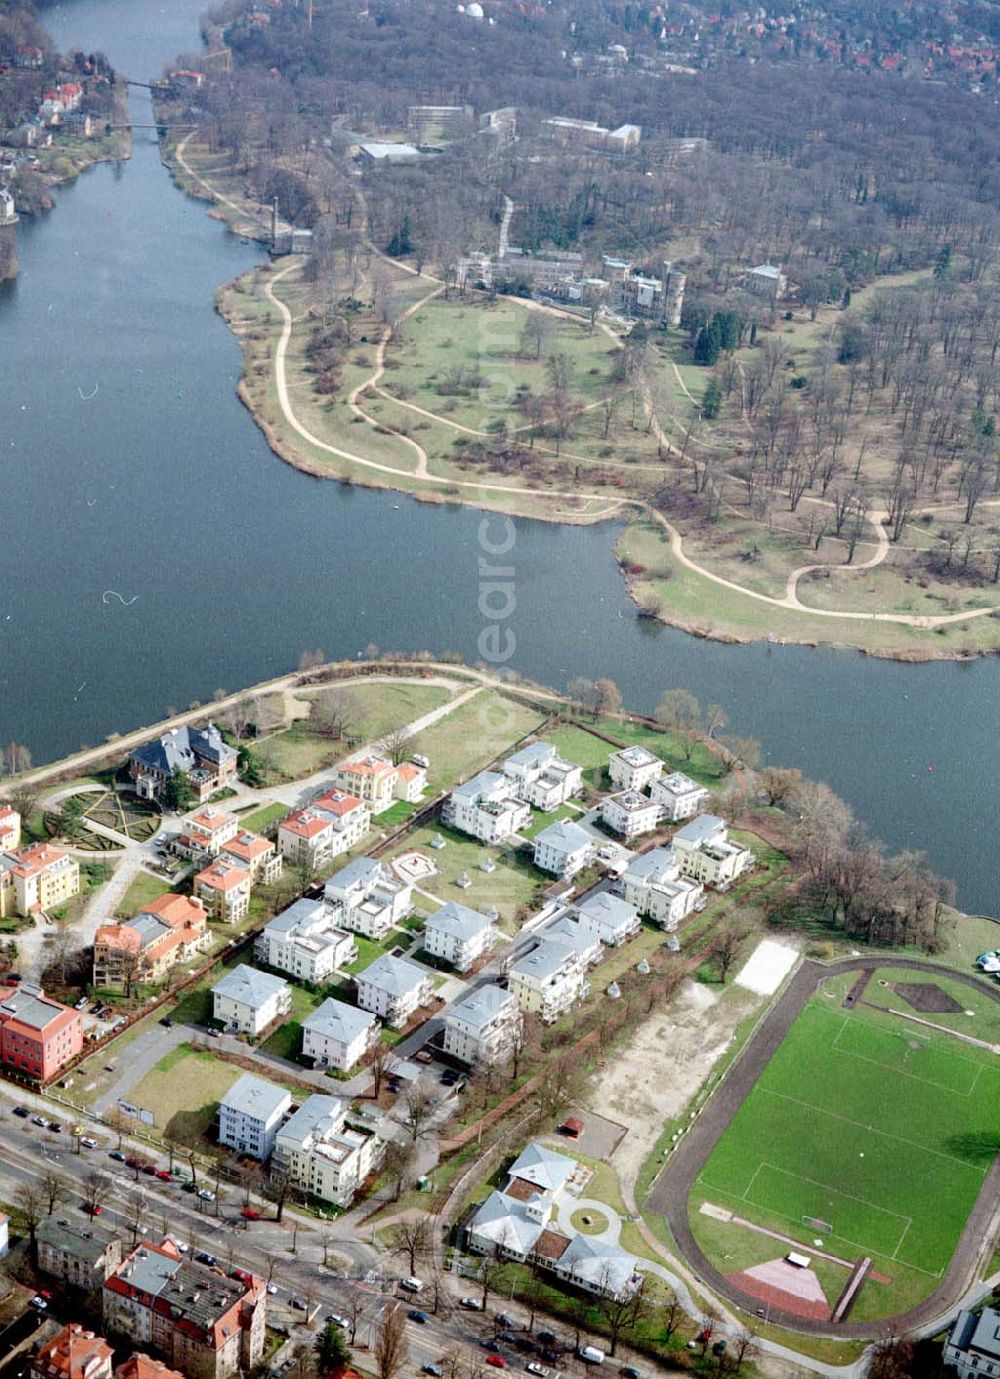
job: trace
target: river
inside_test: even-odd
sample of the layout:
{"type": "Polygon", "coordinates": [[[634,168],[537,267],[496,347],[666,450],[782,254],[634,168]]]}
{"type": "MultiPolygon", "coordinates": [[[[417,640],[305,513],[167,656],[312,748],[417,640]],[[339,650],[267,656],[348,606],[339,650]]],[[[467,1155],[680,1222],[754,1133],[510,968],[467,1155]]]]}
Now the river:
{"type": "MultiPolygon", "coordinates": [[[[479,513],[310,479],[274,459],[234,392],[240,366],[239,346],[211,307],[215,288],[258,262],[259,248],[241,243],[174,187],[161,165],[151,131],[137,131],[130,164],[96,167],[58,193],[55,213],[20,227],[21,278],[0,300],[4,368],[0,405],[3,499],[0,509],[0,738],[27,743],[37,764],[161,716],[166,710],[294,668],[304,648],[351,657],[372,641],[385,648],[456,650],[474,661],[484,621],[478,607],[479,513]]],[[[663,688],[680,685],[728,707],[734,731],[759,737],[770,759],[828,781],[892,847],[925,848],[971,910],[996,913],[999,660],[907,666],[824,649],[722,646],[635,618],[611,555],[612,527],[574,528],[518,521],[513,552],[517,605],[508,622],[517,637],[516,668],[555,686],[578,674],[614,677],[632,708],[651,710],[663,688]]],[[[104,48],[121,73],[146,81],[179,53],[197,51],[201,0],[64,0],[41,11],[59,47],[104,48]]],[[[132,92],[133,117],[140,123],[151,117],[146,92],[132,92]]]]}

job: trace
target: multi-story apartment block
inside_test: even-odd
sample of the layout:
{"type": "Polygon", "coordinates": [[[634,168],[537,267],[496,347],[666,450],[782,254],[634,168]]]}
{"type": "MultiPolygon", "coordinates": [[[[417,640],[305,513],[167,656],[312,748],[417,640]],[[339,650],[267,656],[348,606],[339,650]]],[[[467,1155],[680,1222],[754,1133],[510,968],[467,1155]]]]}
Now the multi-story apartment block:
{"type": "Polygon", "coordinates": [[[54,1213],[39,1222],[36,1231],[39,1269],[81,1290],[92,1291],[100,1288],[106,1278],[120,1265],[122,1258],[121,1242],[112,1232],[103,1228],[96,1222],[83,1222],[54,1213]]]}
{"type": "Polygon", "coordinates": [[[503,763],[502,772],[513,784],[518,797],[539,810],[548,811],[555,809],[580,791],[582,784],[582,768],[560,757],[551,743],[537,742],[522,748],[503,763]]]}
{"type": "Polygon", "coordinates": [[[30,1373],[32,1379],[112,1379],[113,1349],[104,1338],[75,1322],[65,1326],[52,1337],[41,1345],[31,1360],[30,1373]]]}
{"type": "Polygon", "coordinates": [[[300,1108],[279,1130],[275,1148],[275,1159],[296,1186],[325,1201],[345,1207],[350,1205],[356,1193],[376,1164],[379,1142],[373,1134],[346,1127],[345,1118],[348,1103],[345,1099],[315,1093],[308,1097],[300,1108]]]}
{"type": "Polygon", "coordinates": [[[375,940],[382,939],[412,911],[412,885],[399,879],[388,866],[368,857],[357,859],[328,879],[324,888],[324,896],[328,902],[338,908],[337,926],[375,940]]]}
{"type": "Polygon", "coordinates": [[[230,1031],[258,1035],[291,1010],[291,992],[287,982],[276,976],[241,964],[224,974],[213,987],[213,1017],[230,1031]]]}
{"type": "Polygon", "coordinates": [[[283,861],[281,853],[273,841],[247,830],[241,830],[221,847],[221,856],[248,871],[254,884],[269,884],[281,875],[283,861]]]}
{"type": "Polygon", "coordinates": [[[181,1254],[167,1239],[160,1245],[142,1244],[130,1253],[121,1266],[104,1281],[102,1295],[104,1328],[159,1353],[168,1364],[180,1370],[190,1379],[224,1379],[252,1369],[262,1357],[265,1343],[267,1294],[263,1280],[249,1274],[237,1280],[181,1254]]]}
{"type": "Polygon", "coordinates": [[[218,856],[224,846],[237,836],[239,829],[238,816],[206,804],[183,820],[181,834],[174,840],[173,849],[183,855],[200,861],[218,856]]]}
{"type": "Polygon", "coordinates": [[[492,983],[478,988],[446,1009],[444,1016],[443,1049],[446,1054],[470,1066],[484,1066],[501,1062],[511,1054],[515,1046],[522,1020],[520,1008],[513,994],[492,983]]]}
{"type": "Polygon", "coordinates": [[[445,824],[491,845],[497,845],[531,824],[531,812],[529,805],[515,794],[516,787],[514,781],[502,774],[484,770],[461,785],[446,799],[442,812],[442,819],[445,824]]]}
{"type": "Polygon", "coordinates": [[[456,902],[450,902],[427,919],[425,930],[425,947],[428,953],[443,959],[461,972],[467,971],[476,961],[493,947],[499,937],[499,932],[491,919],[456,902]]]}
{"type": "Polygon", "coordinates": [[[291,1097],[287,1090],[249,1074],[243,1074],[224,1095],[219,1104],[218,1117],[218,1140],[221,1145],[262,1161],[271,1156],[277,1132],[291,1105],[291,1097]]]}
{"type": "Polygon", "coordinates": [[[561,938],[541,940],[508,969],[509,990],[523,1013],[537,1013],[545,1023],[551,1023],[589,993],[589,984],[586,977],[586,960],[578,948],[561,938]]]}
{"type": "Polygon", "coordinates": [[[604,945],[619,946],[637,934],[642,927],[636,907],[608,891],[601,891],[591,896],[576,908],[576,918],[582,929],[597,936],[604,945]]]}
{"type": "Polygon", "coordinates": [[[199,899],[169,893],[153,901],[132,919],[100,925],[96,931],[94,942],[92,984],[99,988],[125,987],[137,983],[157,983],[163,981],[173,967],[191,958],[209,942],[205,908],[199,899]]]}
{"type": "Polygon", "coordinates": [[[39,911],[46,912],[64,904],[79,892],[80,874],[77,860],[61,849],[49,843],[37,843],[9,853],[0,853],[0,918],[13,914],[27,916],[39,911]]]}
{"type": "Polygon", "coordinates": [[[364,801],[375,815],[383,812],[391,806],[395,799],[398,776],[397,768],[388,760],[372,753],[361,758],[340,763],[332,773],[333,782],[340,789],[364,801]]]}
{"type": "Polygon", "coordinates": [[[661,820],[676,822],[696,816],[708,802],[710,797],[708,790],[680,771],[655,779],[650,788],[650,798],[659,808],[661,820]]]}
{"type": "Polygon", "coordinates": [[[608,771],[612,784],[620,790],[625,790],[641,792],[663,773],[663,761],[640,746],[632,746],[613,753],[609,758],[608,771]]]}
{"type": "Polygon", "coordinates": [[[328,998],[302,1022],[303,1036],[302,1055],[312,1058],[316,1067],[331,1067],[346,1071],[355,1066],[379,1040],[377,1021],[371,1013],[332,998],[328,998]]]}
{"type": "Polygon", "coordinates": [[[655,829],[659,819],[659,806],[646,795],[634,790],[625,790],[617,794],[608,796],[602,801],[601,816],[607,827],[627,839],[655,829]]]}
{"type": "Polygon", "coordinates": [[[226,856],[218,856],[195,876],[193,886],[195,896],[201,900],[210,919],[229,924],[238,923],[248,915],[252,886],[251,872],[226,856]]]}
{"type": "Polygon", "coordinates": [[[21,815],[11,807],[0,805],[0,852],[16,850],[19,845],[21,836],[21,815]]]}
{"type": "Polygon", "coordinates": [[[716,816],[703,813],[682,827],[672,838],[672,845],[681,873],[704,884],[724,889],[755,864],[754,855],[747,849],[728,840],[725,821],[716,816]]]}
{"type": "Polygon", "coordinates": [[[355,961],[358,955],[356,940],[353,934],[336,926],[342,909],[324,900],[300,898],[270,922],[257,938],[254,951],[256,961],[291,975],[304,982],[319,984],[326,980],[336,971],[355,961]]]}
{"type": "Polygon", "coordinates": [[[278,846],[285,860],[308,870],[314,870],[334,857],[359,845],[370,828],[371,813],[367,805],[354,795],[337,790],[324,793],[308,806],[293,813],[281,822],[278,831],[278,846]]]}
{"type": "Polygon", "coordinates": [[[429,1004],[433,994],[433,984],[428,972],[415,964],[388,954],[382,954],[366,969],[356,976],[357,1001],[360,1007],[378,1016],[393,1028],[401,1029],[420,1007],[429,1004]]]}
{"type": "Polygon", "coordinates": [[[185,776],[199,802],[204,802],[220,789],[229,786],[237,774],[237,751],[225,743],[215,724],[209,723],[201,729],[190,726],[176,728],[134,750],[130,757],[129,771],[136,793],[145,798],[157,798],[176,771],[185,776]]]}
{"type": "Polygon", "coordinates": [[[0,1000],[0,1062],[12,1069],[40,1082],[47,1082],[81,1051],[83,1044],[83,1025],[80,1013],[45,995],[40,987],[24,982],[0,1000]]]}
{"type": "Polygon", "coordinates": [[[943,1361],[946,1367],[957,1369],[960,1379],[996,1379],[1000,1374],[1000,1311],[985,1306],[979,1314],[969,1309],[962,1309],[953,1324],[943,1349],[943,1361]]]}
{"type": "Polygon", "coordinates": [[[568,880],[592,860],[596,850],[595,837],[579,825],[569,820],[561,820],[550,825],[535,837],[534,844],[534,863],[539,869],[568,880]]]}
{"type": "Polygon", "coordinates": [[[676,855],[672,849],[654,848],[635,857],[620,878],[620,886],[624,899],[638,910],[639,914],[654,919],[664,928],[671,931],[696,908],[703,895],[703,885],[681,874],[676,855]]]}
{"type": "Polygon", "coordinates": [[[171,1369],[160,1361],[141,1353],[136,1353],[115,1368],[114,1379],[186,1379],[179,1371],[171,1369]]]}

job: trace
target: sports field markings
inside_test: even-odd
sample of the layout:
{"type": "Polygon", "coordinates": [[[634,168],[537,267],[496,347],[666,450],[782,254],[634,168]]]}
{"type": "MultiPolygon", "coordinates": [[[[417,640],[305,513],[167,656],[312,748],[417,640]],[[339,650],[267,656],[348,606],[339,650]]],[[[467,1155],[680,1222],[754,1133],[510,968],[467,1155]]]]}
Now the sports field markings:
{"type": "MultiPolygon", "coordinates": [[[[942,1082],[933,1080],[908,1071],[901,1065],[880,1060],[838,1046],[840,1038],[849,1022],[846,1016],[829,1048],[845,1058],[851,1058],[868,1063],[879,1068],[908,1078],[951,1095],[969,1098],[983,1070],[983,1063],[956,1052],[950,1048],[941,1050],[950,1056],[970,1065],[976,1069],[976,1075],[969,1089],[963,1092],[942,1082]]],[[[908,1036],[922,1039],[929,1048],[940,1048],[928,1035],[914,1033],[908,1036]]],[[[894,1037],[905,1038],[903,1031],[894,1031],[894,1037]]]]}
{"type": "Polygon", "coordinates": [[[866,1125],[853,1119],[825,1109],[790,1095],[759,1086],[756,1090],[764,1094],[784,1100],[801,1107],[813,1113],[831,1118],[875,1136],[879,1136],[906,1145],[919,1151],[971,1169],[981,1177],[985,1176],[987,1169],[978,1170],[966,1160],[877,1127],[866,1125]]]}
{"type": "MultiPolygon", "coordinates": [[[[804,1183],[819,1189],[825,1193],[832,1191],[837,1197],[860,1204],[875,1214],[892,1218],[902,1224],[899,1237],[896,1243],[895,1250],[899,1248],[912,1222],[912,1217],[888,1209],[860,1196],[823,1182],[770,1163],[761,1164],[778,1175],[804,1183]]],[[[895,1252],[891,1256],[884,1250],[874,1250],[870,1243],[858,1241],[839,1233],[834,1225],[833,1234],[847,1243],[865,1251],[895,1258],[895,1252]]],[[[771,1209],[761,1203],[756,1202],[752,1204],[765,1211],[771,1209]]],[[[836,1206],[835,1201],[827,1205],[836,1206]]]]}

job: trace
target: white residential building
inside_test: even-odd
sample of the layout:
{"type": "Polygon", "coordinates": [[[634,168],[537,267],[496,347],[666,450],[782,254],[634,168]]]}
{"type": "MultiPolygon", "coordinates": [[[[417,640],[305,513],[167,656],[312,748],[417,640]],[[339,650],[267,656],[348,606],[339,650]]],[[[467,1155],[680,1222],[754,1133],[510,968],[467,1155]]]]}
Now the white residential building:
{"type": "Polygon", "coordinates": [[[412,912],[412,885],[399,879],[389,867],[371,858],[363,857],[357,859],[331,877],[323,888],[326,901],[338,908],[337,926],[378,941],[412,912]]]}
{"type": "Polygon", "coordinates": [[[676,855],[672,849],[655,848],[634,858],[620,878],[621,894],[629,904],[635,906],[640,915],[653,919],[665,929],[671,931],[696,908],[703,895],[703,884],[681,875],[676,855]]]}
{"type": "Polygon", "coordinates": [[[659,807],[661,820],[676,822],[696,816],[709,802],[709,791],[682,772],[673,772],[655,780],[650,787],[650,797],[659,807]]]}
{"type": "Polygon", "coordinates": [[[969,1309],[962,1309],[953,1323],[943,1350],[943,1361],[946,1367],[957,1369],[960,1379],[995,1379],[1000,1373],[1000,1311],[985,1306],[979,1314],[969,1309]]]}
{"type": "Polygon", "coordinates": [[[313,1058],[315,1067],[332,1067],[346,1072],[360,1062],[379,1037],[377,1022],[371,1013],[332,998],[328,998],[302,1022],[303,1036],[302,1055],[313,1058]]]}
{"type": "Polygon", "coordinates": [[[442,812],[442,820],[446,825],[472,836],[489,845],[497,845],[531,824],[531,811],[528,804],[515,796],[515,785],[507,776],[485,770],[458,787],[445,803],[442,812]]]}
{"type": "Polygon", "coordinates": [[[336,971],[355,961],[358,955],[357,945],[353,934],[337,927],[340,908],[322,900],[300,898],[273,919],[258,936],[254,948],[255,960],[267,966],[288,973],[303,982],[317,984],[324,982],[336,971]]]}
{"type": "Polygon", "coordinates": [[[544,829],[534,840],[534,863],[539,869],[562,878],[567,879],[590,863],[596,850],[596,839],[578,824],[567,820],[560,820],[544,829]]]}
{"type": "Polygon", "coordinates": [[[598,933],[581,925],[576,918],[567,913],[545,927],[544,938],[561,940],[571,945],[588,969],[604,959],[604,945],[598,933]]]}
{"type": "Polygon", "coordinates": [[[291,1097],[287,1090],[249,1074],[242,1074],[219,1102],[219,1144],[262,1161],[266,1160],[272,1152],[278,1128],[291,1106],[291,1097]]]}
{"type": "Polygon", "coordinates": [[[516,795],[535,808],[544,811],[554,810],[580,791],[582,784],[582,767],[561,758],[552,744],[537,741],[522,748],[503,763],[503,774],[513,783],[516,795]]]}
{"type": "Polygon", "coordinates": [[[508,973],[509,990],[524,1013],[537,1013],[547,1024],[553,1022],[577,1001],[589,993],[585,958],[576,946],[562,938],[545,938],[510,966],[508,973]]]}
{"type": "Polygon", "coordinates": [[[360,1007],[378,1016],[393,1028],[402,1028],[417,1009],[431,1002],[434,989],[430,974],[416,964],[384,953],[356,977],[357,999],[360,1007]]]}
{"type": "Polygon", "coordinates": [[[602,803],[601,818],[606,825],[621,836],[631,838],[655,829],[659,820],[659,806],[647,796],[634,790],[626,790],[617,794],[605,797],[602,803]]]}
{"type": "Polygon", "coordinates": [[[20,842],[21,834],[21,815],[10,806],[0,805],[0,852],[16,850],[20,842]]]}
{"type": "Polygon", "coordinates": [[[636,1257],[599,1237],[580,1234],[559,1224],[565,1215],[560,1209],[571,1207],[570,1186],[579,1168],[573,1159],[531,1142],[510,1166],[503,1190],[492,1192],[477,1209],[466,1230],[466,1242],[470,1251],[488,1255],[498,1254],[530,1263],[552,1272],[591,1293],[626,1298],[642,1284],[636,1257]]]}
{"type": "Polygon", "coordinates": [[[620,790],[628,790],[641,792],[663,773],[663,761],[640,746],[632,746],[613,753],[609,758],[608,769],[611,782],[620,790]]]}
{"type": "Polygon", "coordinates": [[[456,902],[450,902],[426,920],[424,948],[432,955],[443,959],[461,972],[467,971],[477,959],[493,947],[499,936],[499,932],[491,920],[485,916],[456,902]]]}
{"type": "Polygon", "coordinates": [[[724,889],[755,864],[755,857],[749,850],[728,840],[726,823],[721,818],[708,814],[702,814],[685,825],[673,836],[672,845],[681,873],[705,884],[724,889]]]}
{"type": "Polygon", "coordinates": [[[397,781],[397,768],[388,760],[375,754],[369,754],[364,756],[339,763],[332,772],[332,780],[338,788],[364,801],[369,807],[372,814],[382,813],[391,806],[395,798],[397,781]]]}
{"type": "Polygon", "coordinates": [[[642,927],[636,908],[631,904],[606,890],[591,896],[576,908],[577,920],[583,929],[598,936],[603,944],[610,946],[619,946],[637,934],[642,927]]]}
{"type": "Polygon", "coordinates": [[[216,857],[225,845],[234,839],[240,830],[239,820],[237,816],[209,805],[203,806],[183,820],[181,832],[172,845],[174,850],[183,855],[199,860],[216,857]]]}
{"type": "Polygon", "coordinates": [[[225,974],[213,987],[213,1018],[222,1023],[228,1031],[258,1035],[291,1010],[291,993],[288,983],[281,978],[241,964],[225,974]]]}
{"type": "Polygon", "coordinates": [[[447,1008],[444,1014],[443,1049],[446,1054],[470,1066],[491,1065],[504,1060],[512,1052],[521,1025],[522,1015],[514,995],[491,983],[476,989],[447,1008]]]}
{"type": "Polygon", "coordinates": [[[298,1189],[338,1206],[347,1207],[377,1162],[379,1142],[373,1134],[345,1127],[345,1119],[348,1100],[333,1096],[315,1094],[308,1097],[299,1109],[281,1128],[276,1138],[275,1159],[298,1189]]]}
{"type": "Polygon", "coordinates": [[[360,844],[370,828],[371,814],[367,805],[355,796],[338,790],[331,790],[320,796],[308,806],[293,813],[281,822],[278,831],[278,845],[283,857],[292,864],[313,869],[360,844]]]}

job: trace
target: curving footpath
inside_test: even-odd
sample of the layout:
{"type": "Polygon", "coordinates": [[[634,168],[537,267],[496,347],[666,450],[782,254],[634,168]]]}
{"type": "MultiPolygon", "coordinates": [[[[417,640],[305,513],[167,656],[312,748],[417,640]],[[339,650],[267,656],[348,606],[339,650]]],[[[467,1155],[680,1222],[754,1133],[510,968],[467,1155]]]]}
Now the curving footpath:
{"type": "MultiPolygon", "coordinates": [[[[973,975],[943,970],[934,964],[887,955],[881,958],[863,957],[827,965],[804,959],[780,998],[675,1149],[645,1203],[645,1209],[663,1213],[683,1255],[707,1287],[743,1310],[753,1310],[757,1304],[709,1262],[695,1239],[688,1220],[689,1196],[704,1164],[810,997],[824,979],[846,972],[874,971],[886,965],[948,978],[986,993],[1000,1004],[1000,990],[983,984],[973,975]]],[[[943,1321],[961,1305],[995,1234],[1000,1196],[1000,1155],[989,1168],[948,1267],[933,1294],[905,1312],[873,1322],[833,1323],[805,1318],[770,1306],[769,1321],[797,1333],[867,1340],[890,1327],[895,1334],[914,1333],[943,1321]]]]}

